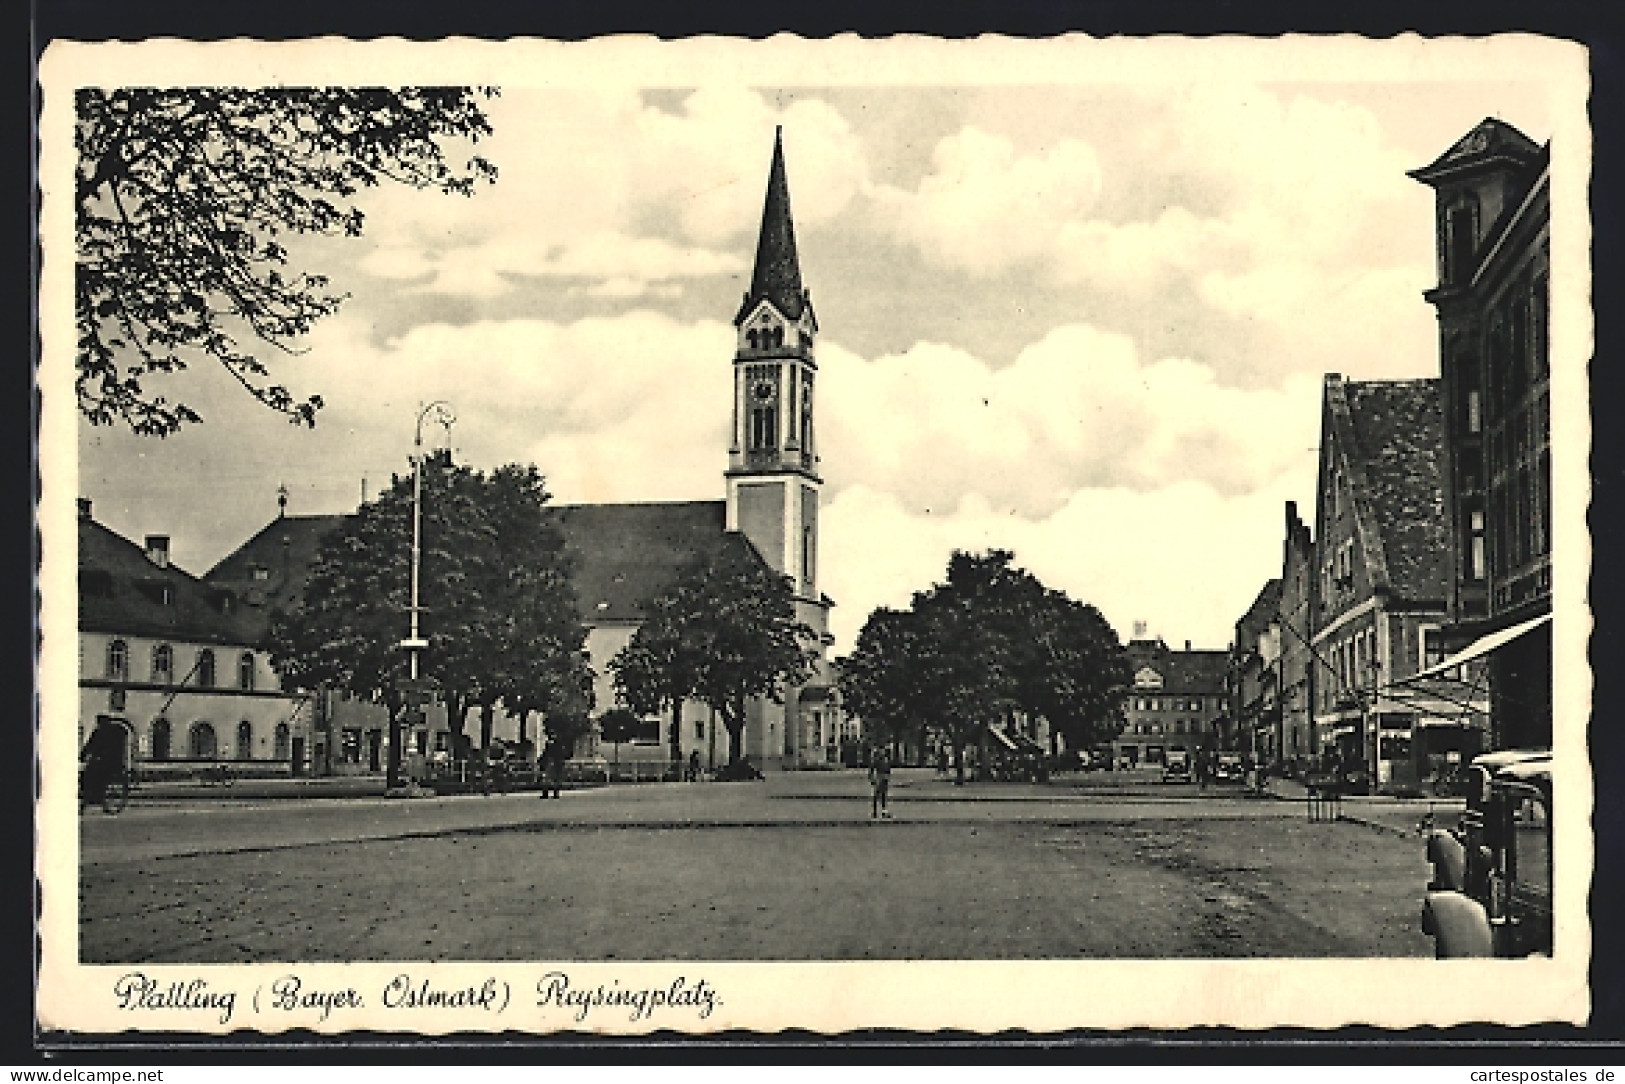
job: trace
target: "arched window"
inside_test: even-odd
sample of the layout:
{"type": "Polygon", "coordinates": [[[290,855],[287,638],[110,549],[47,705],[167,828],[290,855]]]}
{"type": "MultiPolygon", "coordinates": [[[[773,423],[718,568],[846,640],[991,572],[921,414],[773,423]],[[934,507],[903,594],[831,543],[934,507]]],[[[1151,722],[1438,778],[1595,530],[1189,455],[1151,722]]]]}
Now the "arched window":
{"type": "Polygon", "coordinates": [[[781,326],[776,326],[771,329],[771,345],[776,348],[783,346],[784,340],[784,328],[781,326]]]}
{"type": "Polygon", "coordinates": [[[116,681],[128,681],[128,647],[125,641],[121,639],[114,639],[107,646],[106,675],[108,679],[116,681]]]}
{"type": "Polygon", "coordinates": [[[290,728],[287,723],[278,723],[274,731],[273,755],[276,760],[287,760],[291,754],[290,728]]]}
{"type": "Polygon", "coordinates": [[[237,758],[243,760],[253,759],[253,730],[251,722],[243,719],[237,726],[237,758]]]}
{"type": "Polygon", "coordinates": [[[159,718],[152,722],[150,732],[150,751],[151,759],[157,761],[167,761],[171,755],[171,728],[167,719],[159,718]]]}
{"type": "Polygon", "coordinates": [[[211,760],[217,757],[217,743],[215,731],[210,722],[198,721],[191,725],[188,737],[188,755],[193,760],[203,759],[211,760]]]}
{"type": "Polygon", "coordinates": [[[240,656],[239,665],[238,684],[240,689],[251,691],[255,688],[255,662],[254,655],[250,652],[245,652],[240,656]]]}
{"type": "Polygon", "coordinates": [[[749,329],[746,334],[750,350],[756,350],[760,348],[760,337],[756,329],[749,329]]]}
{"type": "Polygon", "coordinates": [[[153,648],[151,672],[151,681],[155,684],[170,684],[173,679],[173,650],[168,644],[162,644],[153,648]]]}
{"type": "Polygon", "coordinates": [[[204,649],[199,652],[196,666],[197,684],[200,688],[213,688],[216,682],[215,654],[210,649],[204,649]]]}

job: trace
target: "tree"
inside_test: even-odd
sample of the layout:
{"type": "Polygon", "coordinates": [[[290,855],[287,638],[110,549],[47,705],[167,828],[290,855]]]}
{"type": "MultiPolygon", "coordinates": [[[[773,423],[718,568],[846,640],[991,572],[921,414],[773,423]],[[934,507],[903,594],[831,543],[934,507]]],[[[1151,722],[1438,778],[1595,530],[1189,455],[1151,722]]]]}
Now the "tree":
{"type": "Polygon", "coordinates": [[[365,219],[351,197],[386,180],[465,196],[496,177],[496,167],[476,155],[458,170],[445,161],[443,140],[478,140],[492,132],[478,99],[496,94],[492,88],[239,88],[84,88],[76,91],[76,246],[77,395],[81,414],[94,425],[124,423],[139,434],[165,436],[202,419],[190,406],[148,389],[149,377],[185,370],[189,359],[214,359],[259,402],[309,426],[323,403],[315,394],[301,402],[272,378],[268,365],[238,341],[245,335],[282,352],[293,352],[299,339],[344,301],[323,275],[289,269],[288,235],[359,236],[365,219]]]}
{"type": "Polygon", "coordinates": [[[611,659],[609,664],[618,700],[640,714],[655,714],[666,708],[671,712],[670,746],[673,762],[681,760],[680,732],[682,703],[696,694],[705,660],[697,653],[697,637],[685,637],[685,622],[690,615],[679,607],[684,600],[676,594],[663,594],[647,603],[645,619],[626,646],[611,659]]]}
{"type": "MultiPolygon", "coordinates": [[[[590,698],[590,677],[583,654],[585,638],[568,580],[562,539],[542,515],[546,492],[534,468],[504,467],[488,477],[439,455],[426,456],[422,468],[421,632],[428,641],[422,672],[438,681],[456,748],[463,749],[462,733],[469,708],[482,707],[482,748],[490,747],[490,707],[500,700],[515,708],[546,712],[590,698]]],[[[397,646],[409,627],[409,554],[411,542],[412,482],[410,477],[396,477],[391,487],[322,541],[298,606],[272,620],[273,662],[296,685],[330,684],[388,707],[391,720],[391,780],[398,778],[400,679],[405,676],[407,656],[397,646]]]]}
{"type": "Polygon", "coordinates": [[[957,782],[964,782],[964,749],[973,743],[986,748],[990,722],[1014,723],[1017,711],[1030,719],[1045,718],[1067,735],[1069,744],[1087,745],[1109,731],[1127,681],[1127,666],[1115,634],[1094,608],[1045,587],[1035,576],[1013,565],[1014,554],[996,549],[983,554],[953,553],[943,582],[915,595],[908,611],[877,609],[866,622],[852,655],[840,661],[842,698],[874,734],[887,739],[910,737],[928,728],[937,730],[953,749],[957,782]]]}
{"type": "Polygon", "coordinates": [[[729,764],[736,767],[742,758],[747,704],[758,697],[782,704],[784,688],[805,681],[813,671],[817,656],[815,632],[795,619],[794,594],[788,578],[773,572],[740,536],[730,535],[714,550],[695,559],[647,606],[657,625],[635,650],[630,643],[610,665],[632,696],[668,699],[691,680],[691,692],[716,711],[729,735],[729,764]]]}
{"type": "Polygon", "coordinates": [[[614,762],[618,768],[618,750],[621,743],[632,740],[638,732],[641,721],[638,715],[624,707],[616,707],[608,710],[599,717],[600,734],[604,740],[611,742],[614,748],[614,762]]]}

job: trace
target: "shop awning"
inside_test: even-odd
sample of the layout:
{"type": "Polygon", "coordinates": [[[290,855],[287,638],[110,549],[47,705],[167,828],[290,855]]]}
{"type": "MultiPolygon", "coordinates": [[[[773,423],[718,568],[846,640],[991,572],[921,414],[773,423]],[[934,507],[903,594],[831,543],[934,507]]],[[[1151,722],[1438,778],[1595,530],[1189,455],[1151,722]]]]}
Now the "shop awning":
{"type": "Polygon", "coordinates": [[[1552,620],[1552,614],[1548,613],[1484,636],[1454,656],[1412,675],[1396,679],[1392,684],[1396,686],[1415,681],[1437,677],[1464,664],[1482,657],[1546,623],[1552,620]]]}

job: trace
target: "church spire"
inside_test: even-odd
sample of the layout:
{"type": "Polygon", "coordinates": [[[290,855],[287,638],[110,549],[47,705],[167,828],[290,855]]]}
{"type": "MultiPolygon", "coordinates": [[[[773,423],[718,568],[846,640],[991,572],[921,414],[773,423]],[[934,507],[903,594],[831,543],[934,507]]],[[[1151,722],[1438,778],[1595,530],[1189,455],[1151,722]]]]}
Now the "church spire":
{"type": "Polygon", "coordinates": [[[735,319],[737,326],[761,300],[768,300],[787,320],[798,321],[808,306],[807,294],[803,287],[799,267],[782,146],[782,127],[777,127],[751,286],[735,319]]]}

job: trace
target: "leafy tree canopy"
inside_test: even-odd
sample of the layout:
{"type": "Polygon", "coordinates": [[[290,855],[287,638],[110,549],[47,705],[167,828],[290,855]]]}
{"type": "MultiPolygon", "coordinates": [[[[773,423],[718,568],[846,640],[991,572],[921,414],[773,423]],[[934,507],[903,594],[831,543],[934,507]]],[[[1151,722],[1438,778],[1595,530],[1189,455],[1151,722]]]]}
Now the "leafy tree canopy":
{"type": "Polygon", "coordinates": [[[730,736],[730,764],[741,760],[746,704],[758,696],[782,703],[784,687],[804,682],[812,673],[817,656],[815,632],[796,620],[793,591],[788,579],[772,571],[740,539],[730,536],[723,545],[691,562],[666,589],[648,603],[646,622],[610,664],[620,696],[639,710],[654,710],[662,704],[679,710],[682,699],[693,696],[716,710],[730,736]]]}
{"type": "Polygon", "coordinates": [[[149,377],[186,369],[189,359],[213,358],[261,403],[310,426],[323,402],[315,394],[299,402],[242,340],[248,337],[285,352],[344,299],[321,274],[289,269],[289,234],[360,235],[365,217],[351,197],[386,180],[468,196],[478,180],[495,181],[496,167],[477,155],[456,169],[445,160],[443,140],[478,140],[492,132],[478,101],[496,90],[461,88],[126,88],[109,91],[87,87],[76,92],[76,245],[77,396],[81,414],[94,425],[125,423],[136,433],[163,436],[202,419],[192,407],[149,388],[149,377]]]}

